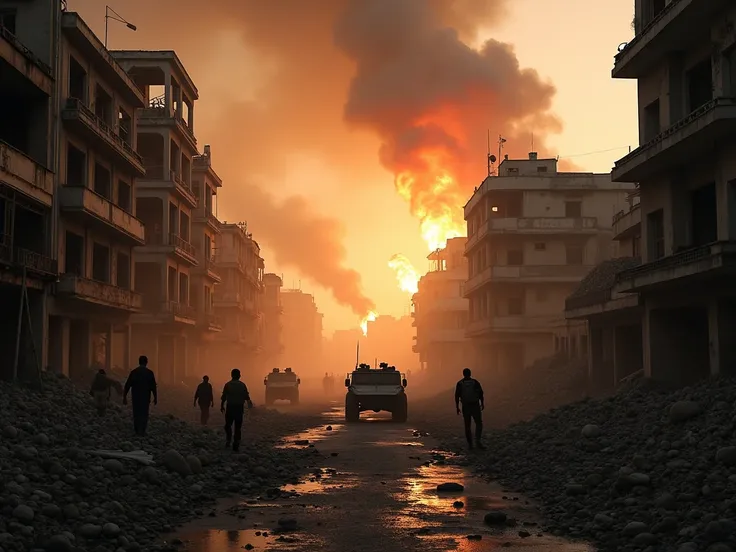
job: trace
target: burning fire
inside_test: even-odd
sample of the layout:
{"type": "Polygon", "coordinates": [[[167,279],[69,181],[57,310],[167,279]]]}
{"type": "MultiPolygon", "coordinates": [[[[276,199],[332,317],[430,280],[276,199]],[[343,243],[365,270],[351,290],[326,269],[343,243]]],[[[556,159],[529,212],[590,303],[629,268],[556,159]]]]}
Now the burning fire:
{"type": "Polygon", "coordinates": [[[403,254],[394,254],[388,262],[388,266],[395,271],[399,286],[401,290],[413,295],[418,292],[418,283],[420,276],[409,260],[403,254]]]}
{"type": "Polygon", "coordinates": [[[368,322],[372,322],[376,320],[378,314],[372,311],[371,311],[360,321],[360,327],[364,336],[367,336],[368,322]]]}

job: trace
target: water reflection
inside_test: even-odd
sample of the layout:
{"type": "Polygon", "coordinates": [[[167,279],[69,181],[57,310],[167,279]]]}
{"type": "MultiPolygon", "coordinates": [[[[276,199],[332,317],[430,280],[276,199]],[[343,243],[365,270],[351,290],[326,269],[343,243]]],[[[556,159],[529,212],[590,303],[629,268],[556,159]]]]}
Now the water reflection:
{"type": "Polygon", "coordinates": [[[182,535],[182,539],[185,543],[187,552],[228,552],[241,551],[245,549],[264,550],[292,551],[319,550],[325,543],[314,536],[299,534],[292,534],[288,537],[280,536],[260,529],[234,530],[226,530],[208,529],[210,530],[199,531],[191,535],[182,535]]]}

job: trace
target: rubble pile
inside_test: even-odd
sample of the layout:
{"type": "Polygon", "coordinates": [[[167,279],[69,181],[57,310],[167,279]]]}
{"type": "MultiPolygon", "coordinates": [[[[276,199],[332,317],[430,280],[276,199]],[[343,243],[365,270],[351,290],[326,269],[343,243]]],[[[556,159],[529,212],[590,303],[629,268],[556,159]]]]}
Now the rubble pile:
{"type": "Polygon", "coordinates": [[[240,454],[225,449],[218,416],[213,422],[215,429],[202,429],[171,415],[158,415],[154,406],[146,438],[134,437],[130,409],[114,403],[104,417],[98,417],[88,394],[76,389],[69,380],[45,373],[43,390],[36,390],[0,383],[0,520],[0,552],[42,550],[53,552],[94,550],[100,552],[148,550],[152,540],[193,516],[201,515],[215,499],[230,494],[251,494],[294,480],[307,460],[304,451],[277,449],[272,446],[277,438],[312,425],[312,418],[286,416],[270,410],[256,409],[245,418],[243,443],[240,454]],[[97,457],[95,450],[144,451],[153,457],[155,464],[150,466],[134,460],[97,457]],[[258,426],[259,437],[253,438],[251,428],[258,426]]]}
{"type": "Polygon", "coordinates": [[[606,399],[587,400],[555,409],[532,420],[487,435],[488,451],[475,458],[484,472],[513,488],[539,500],[550,523],[549,529],[556,533],[591,540],[603,551],[652,550],[727,552],[736,550],[736,382],[729,379],[715,379],[690,388],[674,391],[655,390],[639,384],[606,399]]]}

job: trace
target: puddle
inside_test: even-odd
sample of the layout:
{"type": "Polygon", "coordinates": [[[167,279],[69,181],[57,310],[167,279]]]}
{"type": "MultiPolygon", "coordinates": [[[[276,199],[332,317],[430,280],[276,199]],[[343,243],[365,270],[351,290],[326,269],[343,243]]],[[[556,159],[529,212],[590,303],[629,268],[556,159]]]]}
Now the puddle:
{"type": "Polygon", "coordinates": [[[317,473],[308,476],[296,484],[288,484],[281,487],[281,490],[287,493],[292,493],[296,496],[307,494],[324,493],[340,489],[347,489],[356,487],[358,484],[358,479],[355,474],[340,472],[336,471],[338,470],[321,468],[317,473]]]}
{"type": "Polygon", "coordinates": [[[216,529],[210,529],[193,534],[188,538],[182,538],[186,550],[192,550],[214,552],[221,552],[249,550],[276,550],[283,551],[300,550],[318,550],[323,544],[322,540],[316,537],[299,533],[290,533],[286,535],[275,534],[263,529],[220,530],[216,529]]]}
{"type": "Polygon", "coordinates": [[[333,434],[341,431],[345,427],[341,424],[329,423],[285,438],[275,447],[281,449],[302,449],[311,447],[329,438],[333,434]],[[330,431],[326,427],[331,427],[330,431]]]}

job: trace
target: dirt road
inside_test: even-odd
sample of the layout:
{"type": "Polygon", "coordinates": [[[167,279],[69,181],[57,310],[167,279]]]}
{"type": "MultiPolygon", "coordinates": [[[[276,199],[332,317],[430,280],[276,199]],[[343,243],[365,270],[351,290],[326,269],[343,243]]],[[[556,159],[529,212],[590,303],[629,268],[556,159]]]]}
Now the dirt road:
{"type": "Polygon", "coordinates": [[[317,450],[311,476],[296,484],[286,486],[272,496],[249,501],[222,503],[216,515],[199,520],[176,535],[190,552],[222,552],[239,550],[352,552],[449,551],[481,552],[502,547],[538,552],[589,551],[585,545],[568,543],[540,533],[536,510],[524,499],[470,475],[458,459],[434,450],[432,437],[419,435],[408,425],[396,425],[381,415],[363,418],[360,423],[346,426],[342,422],[343,410],[336,407],[324,414],[324,425],[286,440],[282,447],[312,447],[317,450]],[[486,513],[495,510],[502,511],[518,522],[513,526],[490,527],[483,522],[486,513]],[[436,485],[448,482],[464,485],[463,493],[438,493],[436,485]]]}

